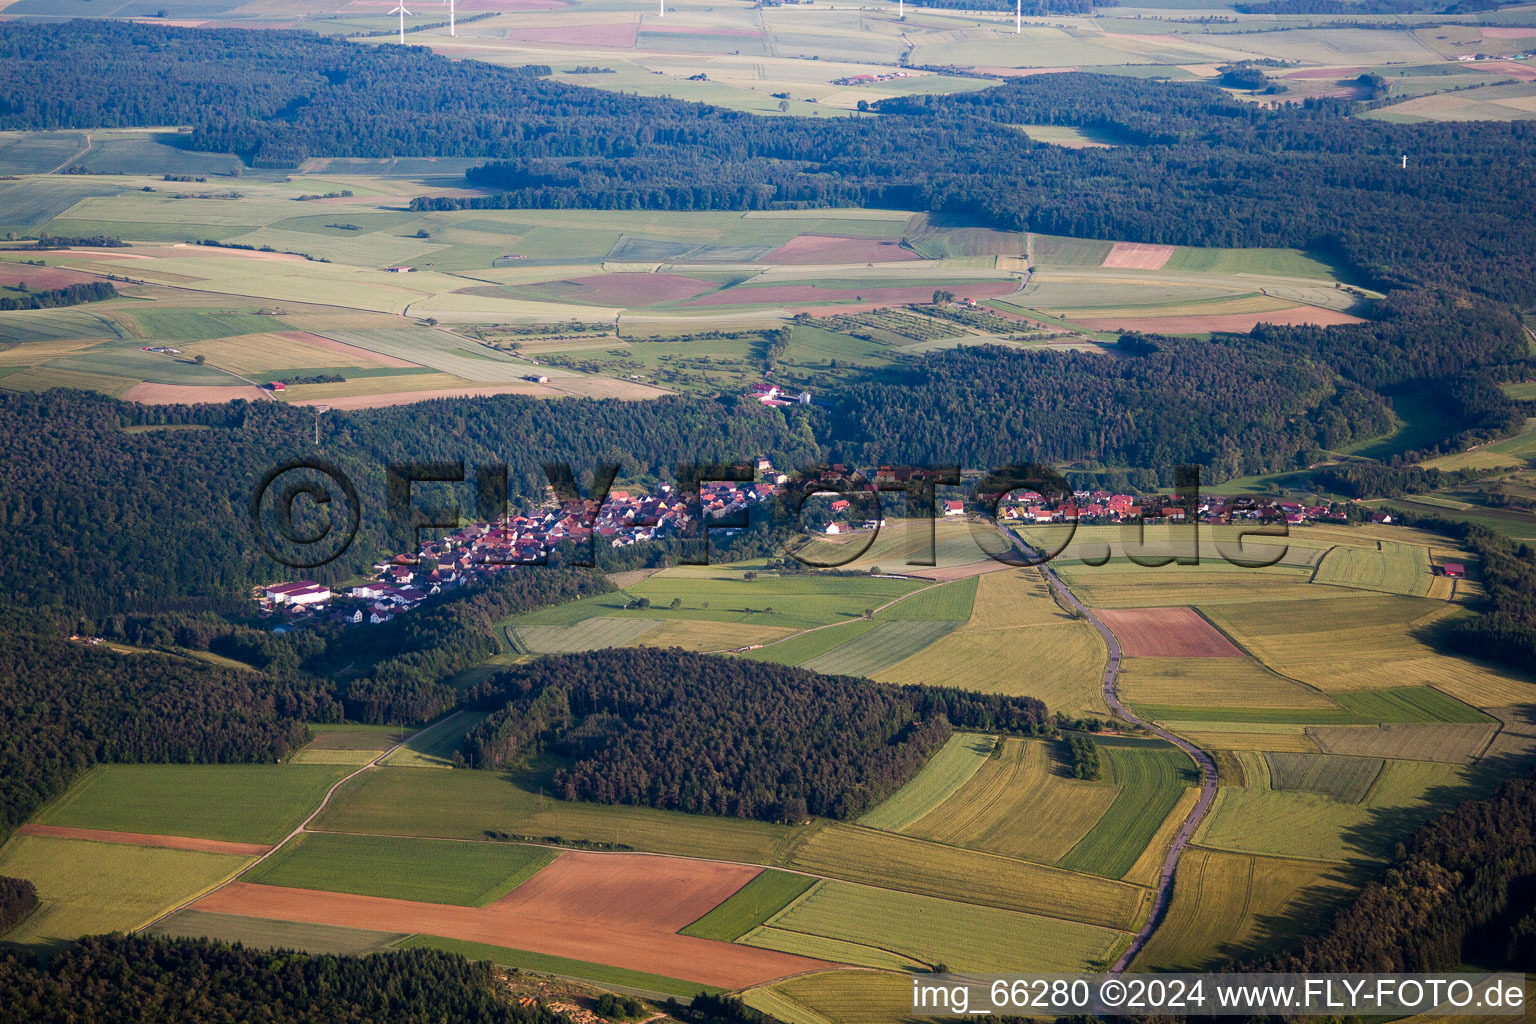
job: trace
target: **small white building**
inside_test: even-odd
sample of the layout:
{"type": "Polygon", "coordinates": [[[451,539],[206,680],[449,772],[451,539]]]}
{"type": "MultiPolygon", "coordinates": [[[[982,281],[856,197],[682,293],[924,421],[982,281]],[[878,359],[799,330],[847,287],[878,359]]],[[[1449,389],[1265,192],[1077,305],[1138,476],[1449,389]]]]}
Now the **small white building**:
{"type": "Polygon", "coordinates": [[[333,595],[329,588],[310,581],[300,581],[295,583],[283,584],[267,587],[264,591],[265,596],[274,605],[305,606],[329,603],[333,595]]]}

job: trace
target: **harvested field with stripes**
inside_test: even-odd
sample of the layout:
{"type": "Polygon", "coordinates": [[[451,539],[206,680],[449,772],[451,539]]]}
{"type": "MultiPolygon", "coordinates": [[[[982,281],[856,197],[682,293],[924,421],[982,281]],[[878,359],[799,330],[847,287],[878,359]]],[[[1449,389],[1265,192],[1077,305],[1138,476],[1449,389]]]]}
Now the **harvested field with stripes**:
{"type": "Polygon", "coordinates": [[[1102,610],[1095,613],[1115,634],[1126,656],[1194,658],[1241,658],[1244,654],[1194,609],[1186,607],[1102,610]]]}

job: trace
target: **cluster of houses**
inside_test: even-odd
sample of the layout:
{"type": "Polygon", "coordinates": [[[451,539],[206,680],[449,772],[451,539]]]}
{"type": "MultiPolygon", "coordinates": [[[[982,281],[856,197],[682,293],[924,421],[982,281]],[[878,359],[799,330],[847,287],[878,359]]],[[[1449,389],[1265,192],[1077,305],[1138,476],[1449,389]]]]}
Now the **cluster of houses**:
{"type": "MultiPolygon", "coordinates": [[[[1128,520],[1183,522],[1190,518],[1190,510],[1178,497],[1150,496],[1145,497],[1095,490],[1074,492],[1071,499],[1050,502],[1034,491],[1017,492],[999,507],[1000,519],[1024,523],[1076,522],[1083,523],[1116,523],[1128,520]]],[[[1350,519],[1349,506],[1343,503],[1305,505],[1300,502],[1275,498],[1202,496],[1194,507],[1195,521],[1218,524],[1245,521],[1284,522],[1288,525],[1303,525],[1315,522],[1347,523],[1350,519]]],[[[1367,518],[1376,523],[1392,523],[1393,517],[1386,512],[1372,511],[1367,518]]],[[[963,513],[951,511],[960,502],[950,502],[945,505],[945,515],[963,513]]]]}
{"type": "Polygon", "coordinates": [[[754,466],[758,479],[752,482],[706,481],[699,485],[698,498],[663,483],[653,495],[612,489],[594,517],[588,502],[567,502],[491,522],[472,524],[422,544],[416,555],[402,554],[374,565],[371,579],[336,592],[311,580],[260,587],[256,596],[264,612],[288,622],[337,621],[354,624],[386,622],[432,596],[522,564],[539,562],[549,549],[567,541],[580,545],[591,542],[616,547],[683,534],[695,519],[730,520],[775,494],[787,475],[776,472],[770,460],[759,457],[754,466]]]}

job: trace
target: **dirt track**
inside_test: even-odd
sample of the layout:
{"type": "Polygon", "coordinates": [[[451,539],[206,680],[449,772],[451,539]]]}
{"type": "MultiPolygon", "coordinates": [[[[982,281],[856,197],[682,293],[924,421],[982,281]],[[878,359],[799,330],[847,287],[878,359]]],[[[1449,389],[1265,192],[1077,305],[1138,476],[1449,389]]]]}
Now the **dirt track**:
{"type": "Polygon", "coordinates": [[[1136,609],[1099,609],[1094,614],[1115,633],[1127,657],[1240,658],[1244,653],[1193,609],[1185,607],[1157,607],[1136,609]]]}
{"type": "Polygon", "coordinates": [[[676,934],[754,878],[760,869],[750,866],[641,855],[566,852],[504,899],[485,907],[464,907],[234,882],[194,903],[193,909],[272,919],[435,935],[602,963],[728,988],[743,988],[777,978],[832,966],[822,961],[676,934]]]}
{"type": "Polygon", "coordinates": [[[37,824],[25,824],[17,830],[18,834],[62,838],[78,839],[201,852],[232,854],[242,856],[260,856],[272,848],[266,845],[175,836],[148,834],[37,824]]]}

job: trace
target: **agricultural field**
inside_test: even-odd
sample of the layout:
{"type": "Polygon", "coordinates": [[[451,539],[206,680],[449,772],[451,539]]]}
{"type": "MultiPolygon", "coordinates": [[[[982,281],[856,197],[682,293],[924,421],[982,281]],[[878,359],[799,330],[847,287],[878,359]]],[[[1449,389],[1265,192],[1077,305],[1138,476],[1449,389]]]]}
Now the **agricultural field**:
{"type": "Polygon", "coordinates": [[[1119,790],[1114,800],[1088,833],[1058,862],[1063,868],[1122,879],[1132,868],[1187,789],[1198,781],[1195,770],[1187,755],[1164,742],[1125,738],[1095,737],[1110,780],[1119,790]]]}
{"type": "Polygon", "coordinates": [[[35,819],[49,826],[78,827],[229,841],[274,844],[283,838],[318,805],[328,788],[347,774],[347,768],[318,765],[105,765],[96,767],[35,819]]]}
{"type": "Polygon", "coordinates": [[[1338,865],[1280,857],[1262,857],[1192,847],[1181,859],[1168,915],[1132,966],[1138,970],[1207,970],[1229,960],[1252,957],[1293,944],[1308,932],[1307,922],[1317,921],[1344,900],[1357,882],[1351,871],[1338,865]]]}
{"type": "MultiPolygon", "coordinates": [[[[959,790],[924,816],[902,827],[903,832],[938,842],[1051,864],[1058,863],[1100,820],[1115,801],[1119,791],[1113,784],[1072,780],[1059,756],[1058,745],[1051,741],[1005,738],[1001,756],[987,759],[959,790]]],[[[896,795],[903,797],[913,783],[896,795]]]]}
{"type": "Polygon", "coordinates": [[[485,943],[418,934],[404,939],[395,945],[400,949],[431,948],[459,954],[473,961],[487,961],[509,968],[582,980],[595,984],[663,999],[669,997],[689,998],[701,991],[718,992],[722,990],[717,986],[585,960],[485,943]]]}
{"type": "Polygon", "coordinates": [[[812,876],[792,873],[768,868],[702,917],[681,930],[682,934],[728,942],[738,940],[767,921],[806,893],[818,881],[812,876]]]}
{"type": "Polygon", "coordinates": [[[311,723],[310,729],[316,735],[312,741],[289,757],[290,763],[305,764],[359,765],[368,763],[406,738],[406,732],[399,727],[358,724],[311,723]]]}
{"type": "Polygon", "coordinates": [[[880,1024],[910,1016],[912,1003],[910,982],[906,976],[881,972],[843,970],[817,973],[780,982],[773,986],[751,990],[745,997],[749,1005],[798,1024],[815,1024],[834,1020],[840,1024],[880,1024]]]}
{"type": "Polygon", "coordinates": [[[6,941],[45,955],[81,935],[138,928],[166,910],[233,875],[250,861],[248,857],[75,839],[21,835],[13,837],[0,851],[0,874],[29,880],[37,887],[40,908],[6,936],[6,941]]]}
{"type": "Polygon", "coordinates": [[[464,711],[446,718],[412,736],[382,762],[392,767],[419,767],[438,768],[451,767],[453,754],[459,750],[466,735],[487,716],[482,712],[464,711]]]}
{"type": "Polygon", "coordinates": [[[478,906],[493,903],[523,883],[554,859],[554,852],[545,848],[487,842],[475,843],[403,838],[310,833],[295,838],[243,877],[244,881],[295,888],[324,890],[413,901],[478,906]]]}
{"type": "Polygon", "coordinates": [[[189,910],[181,910],[157,922],[146,930],[149,935],[205,938],[257,948],[295,949],[318,954],[359,955],[385,951],[407,936],[403,933],[378,932],[363,929],[270,920],[189,910]]]}
{"type": "Polygon", "coordinates": [[[956,733],[931,757],[918,774],[896,793],[858,819],[857,824],[894,831],[904,831],[944,803],[971,780],[990,761],[999,737],[969,733],[956,733]]]}
{"type": "Polygon", "coordinates": [[[1314,582],[1416,597],[1426,596],[1432,579],[1427,550],[1417,545],[1382,541],[1378,550],[1355,547],[1338,547],[1329,551],[1320,562],[1314,582]]]}
{"type": "Polygon", "coordinates": [[[790,906],[744,937],[746,944],[876,968],[920,970],[942,964],[956,971],[1007,971],[1024,962],[1045,971],[1081,970],[1104,964],[1122,940],[1122,933],[1110,929],[1032,916],[837,881],[824,881],[790,906]]]}

